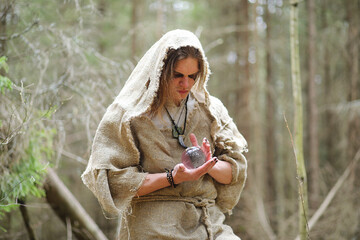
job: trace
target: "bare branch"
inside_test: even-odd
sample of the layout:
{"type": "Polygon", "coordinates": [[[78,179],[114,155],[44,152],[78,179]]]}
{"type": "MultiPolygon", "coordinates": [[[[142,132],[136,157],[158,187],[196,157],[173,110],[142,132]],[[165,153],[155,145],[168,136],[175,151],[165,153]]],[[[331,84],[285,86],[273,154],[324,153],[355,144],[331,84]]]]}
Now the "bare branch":
{"type": "Polygon", "coordinates": [[[22,32],[13,34],[9,37],[4,36],[0,36],[0,40],[6,41],[8,40],[12,40],[17,38],[23,35],[28,32],[36,25],[38,25],[39,21],[40,20],[35,20],[32,24],[23,30],[22,32]]]}
{"type": "Polygon", "coordinates": [[[263,202],[262,198],[258,197],[256,199],[257,212],[259,217],[260,223],[267,235],[270,240],[274,240],[277,239],[277,238],[270,225],[267,217],[266,214],[264,206],[264,202],[263,202]]]}
{"type": "Polygon", "coordinates": [[[88,239],[107,240],[107,238],[89,215],[75,197],[64,184],[53,170],[49,168],[46,182],[45,186],[46,196],[48,202],[56,213],[66,225],[66,218],[70,219],[73,226],[76,221],[77,227],[71,227],[75,236],[80,239],[88,239]]]}
{"type": "Polygon", "coordinates": [[[86,166],[88,162],[84,159],[79,156],[76,155],[70,152],[64,151],[66,150],[61,150],[61,154],[71,159],[75,160],[80,163],[85,165],[86,166]]]}
{"type": "MultiPolygon", "coordinates": [[[[352,168],[353,170],[360,158],[360,149],[359,149],[356,154],[354,158],[345,170],[344,172],[330,191],[326,197],[323,202],[314,214],[309,221],[309,230],[311,230],[317,222],[321,216],[322,216],[333,199],[338,191],[341,187],[349,175],[352,168]]],[[[295,239],[295,240],[299,240],[300,236],[298,235],[295,239]]]]}
{"type": "Polygon", "coordinates": [[[36,237],[33,229],[30,224],[30,218],[27,210],[25,204],[25,200],[21,199],[19,199],[20,207],[21,214],[27,231],[29,236],[30,240],[36,240],[36,237]]]}

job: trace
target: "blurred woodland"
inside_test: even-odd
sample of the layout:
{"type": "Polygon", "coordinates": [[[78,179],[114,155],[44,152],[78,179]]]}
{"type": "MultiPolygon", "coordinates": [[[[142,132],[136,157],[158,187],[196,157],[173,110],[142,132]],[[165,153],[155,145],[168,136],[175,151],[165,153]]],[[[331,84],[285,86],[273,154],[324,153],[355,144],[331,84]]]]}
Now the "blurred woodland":
{"type": "Polygon", "coordinates": [[[243,240],[256,239],[295,239],[299,232],[299,199],[303,201],[303,195],[298,193],[298,184],[308,184],[307,239],[360,240],[360,234],[360,113],[360,55],[360,0],[333,1],[319,0],[292,1],[282,0],[193,0],[0,0],[0,239],[110,239],[114,239],[117,220],[105,218],[97,201],[80,179],[88,160],[95,131],[106,109],[121,89],[137,62],[154,42],[169,30],[180,28],[193,31],[200,39],[204,47],[212,72],[208,87],[210,93],[222,100],[250,145],[246,155],[249,165],[247,183],[235,212],[225,220],[243,240]],[[307,181],[298,177],[292,137],[294,126],[294,103],[293,99],[290,48],[290,13],[291,3],[299,9],[299,44],[303,107],[303,148],[307,177],[307,181]],[[79,217],[87,215],[87,219],[79,221],[79,217]]]}

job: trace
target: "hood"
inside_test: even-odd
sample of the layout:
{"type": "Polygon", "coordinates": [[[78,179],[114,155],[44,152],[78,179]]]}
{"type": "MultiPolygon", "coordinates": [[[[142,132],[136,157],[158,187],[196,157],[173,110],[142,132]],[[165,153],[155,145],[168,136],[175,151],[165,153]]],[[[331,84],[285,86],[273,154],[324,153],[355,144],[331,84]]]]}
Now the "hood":
{"type": "Polygon", "coordinates": [[[207,106],[209,99],[209,95],[206,89],[206,84],[210,74],[209,65],[200,42],[196,35],[189,31],[185,30],[175,30],[168,32],[150,48],[140,60],[136,66],[117,97],[116,98],[114,103],[119,104],[126,112],[123,120],[129,120],[131,117],[138,116],[148,111],[155,98],[158,91],[160,78],[163,68],[165,58],[169,49],[176,49],[187,46],[191,46],[199,50],[203,58],[204,77],[196,82],[191,91],[197,100],[206,104],[207,106]]]}

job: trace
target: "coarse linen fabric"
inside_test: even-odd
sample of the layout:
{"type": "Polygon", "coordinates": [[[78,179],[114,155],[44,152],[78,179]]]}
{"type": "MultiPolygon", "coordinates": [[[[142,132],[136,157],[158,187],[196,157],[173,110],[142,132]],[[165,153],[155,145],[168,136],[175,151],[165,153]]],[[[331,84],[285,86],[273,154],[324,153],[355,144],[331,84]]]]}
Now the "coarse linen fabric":
{"type": "Polygon", "coordinates": [[[247,162],[242,152],[247,151],[247,142],[238,131],[233,121],[221,101],[214,97],[210,96],[206,89],[206,85],[210,72],[202,47],[197,37],[191,32],[184,30],[175,30],[169,32],[153,45],[139,62],[116,99],[108,108],[96,132],[88,165],[82,176],[82,180],[89,189],[95,194],[107,216],[118,216],[120,220],[118,238],[124,239],[239,239],[232,231],[230,227],[223,224],[225,211],[229,213],[238,202],[246,179],[247,162]],[[194,104],[186,120],[185,145],[190,146],[189,134],[194,133],[200,141],[205,137],[209,140],[213,154],[221,160],[229,162],[232,167],[232,182],[226,185],[216,182],[210,175],[206,174],[196,181],[180,183],[176,188],[169,187],[164,188],[142,197],[138,197],[136,193],[149,173],[163,173],[165,168],[171,169],[177,164],[181,162],[181,155],[184,150],[172,136],[171,125],[162,128],[158,128],[148,113],[150,107],[158,91],[159,81],[167,51],[171,49],[177,49],[184,46],[192,46],[200,50],[204,60],[204,77],[197,80],[191,91],[191,98],[194,104]]]}

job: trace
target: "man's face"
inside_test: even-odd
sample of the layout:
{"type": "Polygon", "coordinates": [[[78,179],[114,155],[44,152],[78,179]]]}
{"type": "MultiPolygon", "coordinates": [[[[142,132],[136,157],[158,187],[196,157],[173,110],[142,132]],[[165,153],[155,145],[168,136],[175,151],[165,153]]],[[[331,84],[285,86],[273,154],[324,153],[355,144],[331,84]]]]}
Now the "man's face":
{"type": "Polygon", "coordinates": [[[173,75],[175,76],[170,82],[169,88],[171,100],[178,106],[184,98],[185,99],[189,93],[194,84],[198,73],[199,73],[198,60],[189,56],[188,58],[180,60],[176,63],[173,75]]]}

